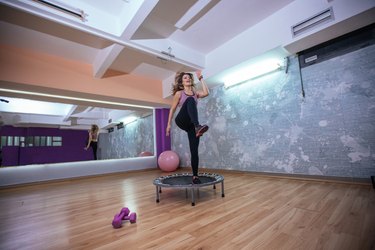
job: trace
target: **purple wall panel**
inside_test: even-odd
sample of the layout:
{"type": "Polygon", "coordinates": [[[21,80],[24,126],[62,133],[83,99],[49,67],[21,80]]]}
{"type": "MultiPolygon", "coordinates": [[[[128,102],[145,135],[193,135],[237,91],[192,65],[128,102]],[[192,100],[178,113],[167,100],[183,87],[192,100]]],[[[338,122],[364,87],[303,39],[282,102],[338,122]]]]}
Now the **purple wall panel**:
{"type": "Polygon", "coordinates": [[[4,127],[0,127],[0,135],[15,136],[24,136],[25,130],[25,128],[20,127],[6,126],[2,126],[4,127]]]}
{"type": "Polygon", "coordinates": [[[91,149],[87,151],[84,149],[87,137],[87,131],[83,130],[65,130],[54,128],[20,128],[9,126],[4,126],[0,131],[0,136],[62,136],[62,146],[48,146],[20,147],[10,146],[3,147],[3,166],[11,166],[35,164],[66,162],[92,160],[93,156],[91,149]]]}
{"type": "Polygon", "coordinates": [[[2,166],[14,166],[18,165],[19,159],[19,147],[3,147],[2,150],[2,166]]]}
{"type": "Polygon", "coordinates": [[[157,159],[163,151],[170,150],[171,150],[171,140],[170,136],[166,137],[166,129],[168,121],[169,111],[170,110],[165,108],[155,109],[155,120],[156,124],[155,125],[156,133],[157,153],[157,159]]]}

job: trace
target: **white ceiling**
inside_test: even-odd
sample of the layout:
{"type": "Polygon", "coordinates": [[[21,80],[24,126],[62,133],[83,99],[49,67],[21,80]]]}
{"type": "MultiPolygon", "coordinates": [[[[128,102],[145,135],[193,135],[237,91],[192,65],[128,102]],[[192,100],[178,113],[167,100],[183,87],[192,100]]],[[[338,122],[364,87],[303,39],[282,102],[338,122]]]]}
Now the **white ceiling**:
{"type": "Polygon", "coordinates": [[[201,68],[210,87],[220,84],[228,73],[260,58],[264,58],[266,54],[284,56],[297,52],[374,22],[374,1],[368,0],[349,1],[345,0],[113,0],[109,1],[97,0],[47,0],[57,4],[62,3],[82,10],[88,15],[84,21],[40,4],[35,0],[0,0],[0,44],[18,47],[93,65],[93,76],[101,79],[108,70],[114,70],[128,74],[140,75],[165,82],[172,78],[176,71],[194,71],[201,68]],[[290,26],[304,20],[325,8],[334,6],[335,21],[298,38],[291,37],[290,26]],[[361,15],[367,9],[371,10],[370,15],[361,15]],[[174,57],[163,54],[162,51],[171,53],[174,57]],[[329,28],[335,32],[325,32],[329,28]],[[349,22],[355,16],[355,22],[349,22]]]}
{"type": "Polygon", "coordinates": [[[293,1],[294,0],[230,0],[223,0],[225,1],[220,1],[209,11],[186,30],[180,30],[176,29],[174,33],[171,34],[170,39],[202,53],[205,54],[209,53],[239,34],[258,23],[293,1]]]}
{"type": "Polygon", "coordinates": [[[137,0],[113,0],[109,2],[98,0],[66,0],[61,2],[80,8],[88,13],[87,22],[53,10],[48,12],[45,7],[32,1],[2,0],[1,12],[1,43],[33,50],[66,58],[92,64],[100,50],[116,42],[124,47],[109,68],[126,73],[130,73],[151,76],[155,79],[163,80],[178,70],[188,70],[192,71],[205,66],[193,61],[187,63],[185,59],[165,62],[157,58],[158,56],[170,59],[160,53],[160,50],[168,52],[168,48],[171,47],[171,54],[177,55],[177,47],[188,48],[187,52],[192,51],[202,57],[288,4],[294,0],[186,0],[182,1],[170,0],[151,0],[145,1],[137,0]],[[202,7],[190,16],[191,21],[181,29],[175,27],[176,23],[195,5],[202,7]],[[117,32],[109,31],[112,27],[121,25],[121,16],[130,16],[134,18],[128,26],[118,28],[126,32],[119,36],[113,35],[117,32]],[[113,22],[105,26],[95,24],[104,22],[110,15],[113,22]],[[137,13],[131,7],[138,2],[137,13]],[[145,13],[140,21],[136,14],[145,13]],[[150,2],[154,2],[154,7],[150,10],[150,2]],[[131,36],[127,39],[122,37],[131,36]],[[139,2],[144,3],[139,6],[139,2]],[[88,35],[85,31],[89,31],[88,35]]]}
{"type": "MultiPolygon", "coordinates": [[[[33,0],[0,0],[1,43],[37,51],[91,64],[94,64],[95,60],[106,47],[117,44],[121,49],[111,54],[115,58],[104,71],[111,69],[130,74],[142,75],[156,79],[164,80],[173,75],[176,70],[187,70],[206,69],[209,65],[205,62],[208,56],[229,43],[236,38],[267,20],[271,20],[275,16],[290,9],[292,13],[284,14],[283,20],[295,19],[301,21],[309,17],[302,14],[308,11],[309,5],[316,5],[319,9],[330,6],[335,0],[183,0],[113,0],[109,1],[95,0],[48,0],[53,3],[62,3],[84,11],[88,16],[84,22],[77,18],[44,6],[33,0]],[[179,22],[184,18],[189,21],[179,29],[179,22]],[[176,57],[170,58],[160,52],[169,52],[176,57]],[[166,62],[157,58],[173,59],[166,62]],[[298,9],[298,5],[308,7],[298,9]]],[[[268,37],[281,41],[275,46],[259,49],[258,55],[274,49],[279,46],[287,46],[283,40],[276,35],[278,31],[278,23],[273,23],[274,31],[269,32],[268,37]]],[[[265,35],[254,32],[254,41],[261,42],[256,39],[265,35]]],[[[104,73],[93,72],[93,75],[100,78],[104,73]]],[[[309,44],[304,47],[299,44],[299,48],[306,49],[309,44]]],[[[337,32],[338,35],[352,30],[337,32]]],[[[236,63],[238,65],[247,60],[242,60],[236,63]]],[[[215,72],[212,79],[221,72],[215,72]]],[[[215,82],[207,81],[213,86],[215,82]]],[[[368,19],[367,24],[372,22],[368,19]]],[[[286,30],[290,31],[289,25],[286,30]]],[[[228,59],[222,58],[223,62],[228,59]]],[[[232,63],[231,67],[237,66],[232,63]]],[[[346,0],[336,0],[342,2],[346,0]]]]}

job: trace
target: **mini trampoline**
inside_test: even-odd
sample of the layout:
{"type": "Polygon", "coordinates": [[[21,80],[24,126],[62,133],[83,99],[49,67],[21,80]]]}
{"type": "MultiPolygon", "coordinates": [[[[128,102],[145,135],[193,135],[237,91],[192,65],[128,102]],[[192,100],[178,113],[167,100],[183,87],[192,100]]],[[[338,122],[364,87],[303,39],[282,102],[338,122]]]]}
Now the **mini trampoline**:
{"type": "Polygon", "coordinates": [[[160,195],[162,187],[167,188],[185,188],[187,195],[187,190],[190,189],[192,206],[195,206],[194,190],[197,189],[199,193],[199,187],[211,186],[212,185],[215,190],[216,188],[215,184],[221,183],[221,189],[222,193],[221,196],[224,197],[224,178],[222,175],[211,173],[203,173],[199,174],[199,179],[201,180],[201,184],[192,184],[192,173],[180,173],[178,174],[169,175],[165,176],[162,176],[154,180],[153,183],[156,187],[156,202],[160,202],[160,195]]]}

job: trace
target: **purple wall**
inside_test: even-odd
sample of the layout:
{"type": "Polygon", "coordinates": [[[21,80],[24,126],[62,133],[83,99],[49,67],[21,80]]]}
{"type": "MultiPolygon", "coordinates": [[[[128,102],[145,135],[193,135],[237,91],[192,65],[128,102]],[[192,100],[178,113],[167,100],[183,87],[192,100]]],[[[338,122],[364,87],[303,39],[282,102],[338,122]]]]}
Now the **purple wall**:
{"type": "Polygon", "coordinates": [[[86,130],[65,130],[54,128],[23,128],[8,126],[3,126],[0,131],[0,136],[62,136],[62,146],[36,146],[30,147],[8,146],[2,146],[2,155],[3,161],[2,166],[11,166],[35,164],[66,162],[92,160],[93,156],[91,149],[87,151],[84,149],[87,137],[88,135],[86,130]]]}
{"type": "Polygon", "coordinates": [[[166,137],[166,128],[168,123],[169,109],[163,108],[159,108],[161,109],[155,109],[155,119],[156,125],[155,123],[156,134],[157,154],[157,158],[158,158],[160,154],[164,151],[172,149],[171,148],[171,140],[170,136],[166,137]]]}

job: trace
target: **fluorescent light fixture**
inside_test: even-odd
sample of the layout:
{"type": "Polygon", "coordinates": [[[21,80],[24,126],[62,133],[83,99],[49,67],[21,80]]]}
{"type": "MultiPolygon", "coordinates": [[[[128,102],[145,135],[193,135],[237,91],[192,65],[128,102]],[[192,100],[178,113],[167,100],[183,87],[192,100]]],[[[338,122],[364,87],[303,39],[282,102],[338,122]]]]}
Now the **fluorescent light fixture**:
{"type": "Polygon", "coordinates": [[[128,116],[120,120],[124,125],[131,123],[137,120],[138,118],[135,116],[128,116]]]}
{"type": "Polygon", "coordinates": [[[243,83],[250,80],[267,74],[276,71],[280,69],[282,64],[282,60],[274,59],[268,59],[270,60],[266,60],[256,63],[252,64],[241,69],[227,76],[224,80],[224,86],[227,88],[234,85],[238,84],[243,83]]]}
{"type": "Polygon", "coordinates": [[[115,105],[127,107],[141,108],[154,110],[153,109],[155,108],[148,106],[138,105],[115,102],[99,100],[84,98],[72,97],[60,95],[48,94],[36,92],[28,91],[17,90],[0,88],[0,91],[4,91],[4,92],[21,94],[39,96],[46,97],[50,97],[59,99],[63,99],[79,101],[90,102],[104,104],[115,105]]]}
{"type": "Polygon", "coordinates": [[[0,111],[4,112],[15,113],[31,114],[42,115],[47,115],[56,116],[56,114],[62,115],[66,116],[71,109],[73,105],[41,101],[29,100],[21,98],[12,98],[6,97],[9,103],[5,104],[0,104],[0,111]]]}

